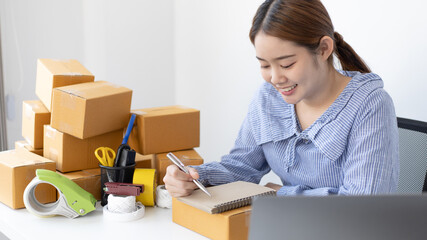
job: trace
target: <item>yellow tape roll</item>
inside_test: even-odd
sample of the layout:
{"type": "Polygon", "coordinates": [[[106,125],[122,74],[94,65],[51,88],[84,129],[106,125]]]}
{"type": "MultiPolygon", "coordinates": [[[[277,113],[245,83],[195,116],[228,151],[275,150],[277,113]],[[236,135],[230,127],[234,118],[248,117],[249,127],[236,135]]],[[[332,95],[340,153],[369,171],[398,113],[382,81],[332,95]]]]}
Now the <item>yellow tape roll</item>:
{"type": "Polygon", "coordinates": [[[136,184],[143,184],[144,186],[144,191],[140,195],[136,197],[136,201],[140,201],[144,206],[154,206],[155,202],[155,195],[157,186],[156,177],[156,170],[154,169],[148,169],[136,168],[134,172],[133,183],[136,184]]]}

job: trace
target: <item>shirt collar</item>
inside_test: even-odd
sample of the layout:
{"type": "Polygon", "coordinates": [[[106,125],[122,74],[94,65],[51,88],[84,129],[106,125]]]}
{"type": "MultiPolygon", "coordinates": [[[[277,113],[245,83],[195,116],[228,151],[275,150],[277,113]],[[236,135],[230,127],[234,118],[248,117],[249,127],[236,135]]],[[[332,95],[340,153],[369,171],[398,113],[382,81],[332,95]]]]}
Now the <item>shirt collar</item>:
{"type": "MultiPolygon", "coordinates": [[[[325,136],[318,136],[319,131],[327,124],[336,118],[339,113],[344,109],[354,92],[361,86],[373,79],[377,80],[381,78],[374,73],[364,74],[358,72],[338,71],[342,74],[352,78],[340,95],[322,115],[308,128],[301,132],[299,131],[296,114],[294,106],[285,102],[279,92],[273,87],[269,88],[271,100],[268,102],[269,116],[271,139],[274,142],[285,140],[295,136],[299,138],[313,142],[320,151],[326,155],[329,159],[334,160],[340,156],[346,147],[342,147],[342,151],[330,151],[330,146],[322,143],[325,136]]],[[[264,136],[263,139],[268,141],[268,137],[264,136]]],[[[382,88],[382,80],[378,83],[382,88]]]]}

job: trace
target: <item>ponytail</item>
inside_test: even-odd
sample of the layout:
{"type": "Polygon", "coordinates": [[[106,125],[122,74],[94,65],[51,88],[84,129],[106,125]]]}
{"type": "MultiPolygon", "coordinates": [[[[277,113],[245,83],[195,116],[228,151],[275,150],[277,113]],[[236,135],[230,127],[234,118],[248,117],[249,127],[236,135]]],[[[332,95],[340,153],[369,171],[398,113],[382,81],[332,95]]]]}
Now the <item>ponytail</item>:
{"type": "Polygon", "coordinates": [[[358,71],[362,73],[368,73],[372,71],[369,68],[359,55],[355,52],[351,46],[344,41],[342,36],[338,33],[334,31],[334,38],[336,47],[335,49],[335,53],[341,64],[343,70],[350,71],[358,71]]]}

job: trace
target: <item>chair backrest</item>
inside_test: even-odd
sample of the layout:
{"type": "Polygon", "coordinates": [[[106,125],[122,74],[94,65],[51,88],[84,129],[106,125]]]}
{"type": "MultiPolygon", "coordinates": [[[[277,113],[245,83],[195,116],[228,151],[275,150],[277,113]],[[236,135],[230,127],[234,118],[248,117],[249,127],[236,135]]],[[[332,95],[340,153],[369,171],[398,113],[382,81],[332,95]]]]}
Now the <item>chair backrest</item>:
{"type": "Polygon", "coordinates": [[[427,191],[427,122],[424,122],[408,119],[398,117],[397,120],[398,124],[399,138],[400,173],[398,187],[398,193],[419,193],[427,191]]]}

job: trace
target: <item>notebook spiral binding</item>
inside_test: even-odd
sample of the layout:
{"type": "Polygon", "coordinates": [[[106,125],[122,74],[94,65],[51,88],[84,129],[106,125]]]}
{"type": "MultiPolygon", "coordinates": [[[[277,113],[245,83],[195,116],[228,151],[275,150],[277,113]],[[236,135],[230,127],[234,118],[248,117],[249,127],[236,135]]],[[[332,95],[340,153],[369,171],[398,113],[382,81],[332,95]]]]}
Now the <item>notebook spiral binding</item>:
{"type": "Polygon", "coordinates": [[[275,193],[273,190],[272,192],[268,192],[256,195],[251,197],[243,198],[225,203],[220,204],[215,206],[215,208],[211,210],[213,214],[225,212],[230,210],[239,208],[244,206],[251,205],[252,201],[253,198],[256,197],[266,196],[275,195],[275,193]]]}

